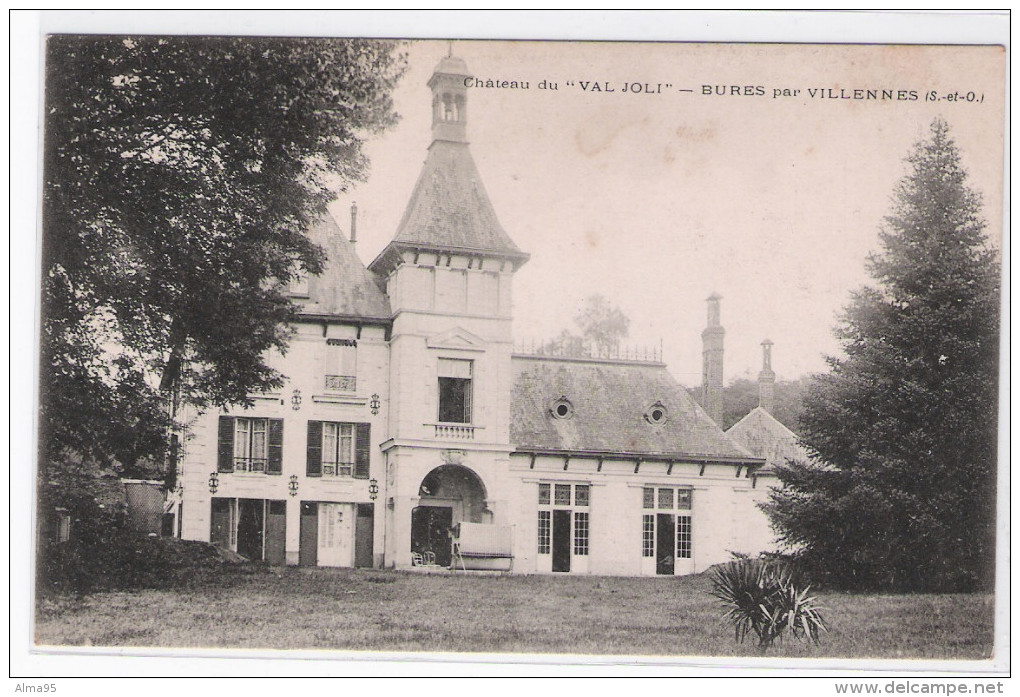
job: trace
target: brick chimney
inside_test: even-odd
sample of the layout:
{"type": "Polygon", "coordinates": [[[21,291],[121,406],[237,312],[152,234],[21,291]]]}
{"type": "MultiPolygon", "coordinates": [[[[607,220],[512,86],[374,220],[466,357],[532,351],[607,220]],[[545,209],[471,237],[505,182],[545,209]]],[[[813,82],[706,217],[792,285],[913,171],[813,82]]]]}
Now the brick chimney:
{"type": "Polygon", "coordinates": [[[763,351],[763,365],[758,377],[759,389],[759,407],[767,411],[771,414],[774,410],[775,402],[774,385],[775,387],[775,374],[771,367],[771,354],[773,342],[766,338],[761,344],[763,351]]]}
{"type": "Polygon", "coordinates": [[[720,303],[722,296],[714,293],[707,298],[708,308],[708,323],[702,333],[703,345],[703,375],[701,403],[711,418],[722,428],[723,422],[723,403],[722,399],[723,379],[723,350],[725,330],[720,323],[720,303]]]}
{"type": "Polygon", "coordinates": [[[350,227],[350,242],[353,248],[357,242],[357,216],[358,210],[356,202],[353,202],[350,211],[350,216],[351,220],[350,227]]]}

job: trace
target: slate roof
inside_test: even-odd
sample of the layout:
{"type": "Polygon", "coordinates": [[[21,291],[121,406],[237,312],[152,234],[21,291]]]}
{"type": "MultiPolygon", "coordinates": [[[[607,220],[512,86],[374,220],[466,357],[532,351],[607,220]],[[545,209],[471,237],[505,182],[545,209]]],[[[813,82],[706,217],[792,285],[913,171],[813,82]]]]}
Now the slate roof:
{"type": "Polygon", "coordinates": [[[301,302],[301,315],[334,316],[356,319],[390,320],[391,316],[389,300],[381,288],[380,278],[365,268],[348,239],[331,216],[326,213],[309,231],[310,238],[324,249],[328,257],[322,275],[309,277],[309,299],[301,302]]]}
{"type": "Polygon", "coordinates": [[[797,435],[776,419],[766,410],[758,406],[726,431],[727,435],[748,450],[755,456],[766,460],[766,466],[758,473],[769,473],[776,464],[784,464],[787,459],[797,459],[807,462],[809,458],[806,450],[799,444],[797,435]]]}
{"type": "Polygon", "coordinates": [[[515,355],[512,360],[514,379],[511,400],[511,443],[521,451],[538,450],[679,456],[688,455],[694,458],[748,461],[752,456],[728,437],[660,363],[585,360],[515,355]],[[667,408],[667,421],[657,425],[649,422],[645,415],[656,402],[667,408]],[[573,413],[567,418],[554,418],[551,408],[563,396],[573,405],[573,413]]]}
{"type": "Polygon", "coordinates": [[[387,248],[370,266],[375,270],[389,265],[383,260],[392,249],[402,247],[440,251],[485,253],[510,258],[522,264],[529,257],[519,249],[500,224],[466,143],[437,140],[432,144],[395,236],[387,248]]]}

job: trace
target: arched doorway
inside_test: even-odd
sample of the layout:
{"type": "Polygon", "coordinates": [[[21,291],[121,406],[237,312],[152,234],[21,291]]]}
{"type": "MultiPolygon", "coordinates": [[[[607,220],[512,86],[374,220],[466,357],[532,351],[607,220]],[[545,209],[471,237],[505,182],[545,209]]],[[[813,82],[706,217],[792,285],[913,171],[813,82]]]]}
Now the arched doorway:
{"type": "Polygon", "coordinates": [[[448,567],[451,560],[451,542],[449,531],[452,526],[462,521],[481,523],[490,521],[491,514],[485,507],[486,491],[481,481],[473,471],[461,465],[444,465],[434,469],[423,479],[419,489],[419,505],[412,510],[411,531],[411,551],[425,556],[429,553],[435,556],[435,564],[448,567]]]}

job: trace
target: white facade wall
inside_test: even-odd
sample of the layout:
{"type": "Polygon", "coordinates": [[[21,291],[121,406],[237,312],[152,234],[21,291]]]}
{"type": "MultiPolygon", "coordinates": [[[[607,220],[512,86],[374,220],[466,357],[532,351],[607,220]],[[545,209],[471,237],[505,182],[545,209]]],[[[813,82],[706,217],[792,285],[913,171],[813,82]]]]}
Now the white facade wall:
{"type": "Polygon", "coordinates": [[[297,325],[286,356],[272,356],[268,362],[285,376],[284,384],[278,392],[254,396],[253,408],[187,414],[179,481],[185,492],[180,535],[185,539],[210,541],[212,497],[277,500],[286,502],[286,563],[298,564],[301,503],[306,501],[345,503],[373,503],[369,490],[370,479],[378,480],[380,491],[375,502],[373,555],[382,563],[384,526],[380,503],[384,500],[384,458],[379,446],[385,436],[389,401],[388,344],[384,327],[366,326],[360,328],[350,325],[309,322],[297,325]],[[283,420],[282,472],[278,474],[217,472],[217,434],[220,415],[283,420]],[[315,477],[307,475],[307,432],[309,420],[371,424],[369,478],[339,477],[315,477]],[[351,394],[326,390],[325,376],[336,373],[335,356],[330,356],[327,339],[349,339],[357,341],[356,388],[351,394]],[[372,414],[372,395],[379,395],[379,413],[372,414]],[[214,472],[218,483],[215,494],[210,491],[209,479],[214,472]],[[291,476],[296,477],[297,493],[291,494],[291,476]]]}
{"type": "Polygon", "coordinates": [[[658,512],[643,508],[643,489],[648,488],[693,489],[691,511],[676,509],[675,515],[692,515],[692,557],[675,561],[675,575],[699,573],[713,565],[731,560],[731,551],[742,551],[754,543],[754,535],[760,535],[761,512],[747,506],[759,498],[743,470],[739,478],[733,465],[708,464],[701,475],[701,464],[675,462],[670,474],[668,464],[660,462],[642,462],[635,474],[635,459],[604,459],[600,471],[597,459],[592,457],[571,457],[564,471],[565,457],[558,455],[536,455],[533,467],[531,454],[514,453],[510,461],[512,500],[510,504],[517,528],[514,570],[520,573],[551,573],[551,554],[538,554],[538,492],[540,483],[586,484],[591,486],[589,554],[577,565],[572,558],[570,573],[601,575],[656,575],[654,560],[642,556],[642,527],[644,515],[658,512]]]}
{"type": "MultiPolygon", "coordinates": [[[[692,509],[673,511],[692,518],[691,557],[675,559],[675,574],[695,573],[731,558],[731,551],[756,553],[767,546],[770,536],[764,516],[754,505],[767,494],[762,481],[757,488],[735,465],[688,463],[640,462],[627,458],[572,457],[518,454],[509,439],[512,389],[511,274],[498,260],[408,253],[387,281],[395,316],[390,337],[385,327],[314,321],[299,323],[287,354],[270,359],[286,378],[279,392],[257,396],[252,410],[234,410],[228,415],[280,419],[284,422],[282,474],[218,473],[217,497],[286,501],[286,564],[299,563],[302,502],[374,504],[373,565],[402,568],[411,566],[412,511],[422,504],[419,488],[430,472],[445,465],[458,465],[474,473],[484,490],[483,522],[515,526],[514,573],[553,573],[551,555],[538,552],[539,484],[588,485],[588,554],[571,554],[569,574],[656,575],[655,559],[642,555],[644,516],[658,514],[643,507],[644,488],[691,489],[692,509]],[[371,424],[370,475],[380,487],[376,499],[370,498],[369,479],[316,477],[306,475],[308,420],[371,424]],[[438,375],[440,359],[471,360],[472,398],[471,421],[451,429],[438,421],[438,375]],[[326,389],[325,377],[341,370],[329,339],[356,341],[356,389],[348,394],[326,389]],[[377,414],[372,411],[373,394],[378,398],[377,414]],[[298,488],[292,496],[292,476],[298,488]]],[[[212,410],[191,418],[184,443],[180,483],[185,489],[181,533],[185,539],[210,540],[212,497],[208,479],[217,469],[217,431],[219,412],[212,410]]],[[[453,502],[454,516],[465,515],[463,505],[453,502]]]]}

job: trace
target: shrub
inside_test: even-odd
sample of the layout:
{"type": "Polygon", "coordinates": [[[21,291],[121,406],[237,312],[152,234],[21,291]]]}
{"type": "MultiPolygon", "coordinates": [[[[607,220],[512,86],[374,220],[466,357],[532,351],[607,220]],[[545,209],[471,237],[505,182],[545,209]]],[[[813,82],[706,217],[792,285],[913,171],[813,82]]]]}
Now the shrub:
{"type": "Polygon", "coordinates": [[[41,558],[39,592],[86,593],[100,591],[150,588],[159,589],[193,586],[214,575],[220,584],[230,581],[222,576],[225,570],[239,570],[238,565],[209,543],[165,538],[152,538],[115,528],[100,541],[73,539],[67,542],[50,544],[41,558]]]}
{"type": "Polygon", "coordinates": [[[740,559],[715,568],[712,577],[713,588],[710,592],[727,609],[724,615],[734,626],[736,640],[741,643],[751,631],[757,636],[759,649],[764,651],[789,630],[794,637],[818,643],[821,632],[827,630],[817,599],[810,594],[810,586],[799,583],[788,567],[760,559],[740,559]]]}

